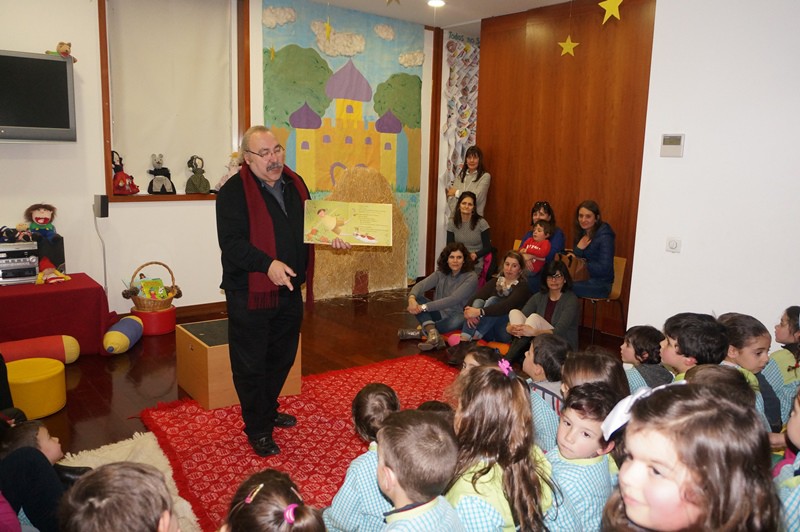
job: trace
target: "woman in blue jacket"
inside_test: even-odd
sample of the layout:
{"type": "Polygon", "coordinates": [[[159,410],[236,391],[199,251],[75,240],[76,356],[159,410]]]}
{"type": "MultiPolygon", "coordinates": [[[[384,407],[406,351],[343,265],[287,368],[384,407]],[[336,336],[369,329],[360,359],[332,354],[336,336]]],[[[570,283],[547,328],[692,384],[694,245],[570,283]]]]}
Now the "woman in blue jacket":
{"type": "Polygon", "coordinates": [[[592,200],[586,200],[579,205],[576,212],[575,228],[576,232],[574,248],[575,255],[586,260],[589,273],[589,279],[585,281],[576,281],[573,285],[573,291],[579,297],[600,298],[609,297],[614,277],[615,233],[609,224],[602,221],[598,204],[592,200]]]}

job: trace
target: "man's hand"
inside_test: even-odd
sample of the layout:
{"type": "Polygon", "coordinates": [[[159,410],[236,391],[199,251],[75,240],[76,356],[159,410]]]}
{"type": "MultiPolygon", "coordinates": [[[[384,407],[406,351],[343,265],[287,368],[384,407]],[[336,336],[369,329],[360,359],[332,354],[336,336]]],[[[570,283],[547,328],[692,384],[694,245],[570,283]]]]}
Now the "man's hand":
{"type": "Polygon", "coordinates": [[[267,274],[270,280],[277,286],[286,286],[291,291],[293,291],[293,286],[291,280],[292,277],[296,277],[294,270],[284,263],[274,259],[268,270],[267,274]]]}
{"type": "Polygon", "coordinates": [[[351,249],[352,245],[338,237],[333,240],[331,244],[334,249],[351,249]]]}

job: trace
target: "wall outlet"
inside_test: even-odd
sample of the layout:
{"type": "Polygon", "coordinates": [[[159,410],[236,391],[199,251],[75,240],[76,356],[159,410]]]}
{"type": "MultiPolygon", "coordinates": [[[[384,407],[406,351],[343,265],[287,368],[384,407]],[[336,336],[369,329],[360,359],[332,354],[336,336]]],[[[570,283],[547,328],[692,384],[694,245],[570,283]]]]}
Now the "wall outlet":
{"type": "Polygon", "coordinates": [[[666,248],[665,248],[667,252],[676,253],[681,253],[681,240],[677,238],[672,237],[668,237],[666,241],[666,248]]]}

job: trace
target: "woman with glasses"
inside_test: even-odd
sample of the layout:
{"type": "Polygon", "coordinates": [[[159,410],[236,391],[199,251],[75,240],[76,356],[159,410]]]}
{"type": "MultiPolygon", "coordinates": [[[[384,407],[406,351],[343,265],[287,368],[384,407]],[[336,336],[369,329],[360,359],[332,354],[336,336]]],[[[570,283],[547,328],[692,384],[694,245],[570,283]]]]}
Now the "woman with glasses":
{"type": "MultiPolygon", "coordinates": [[[[557,226],[555,213],[548,201],[537,201],[532,205],[530,216],[530,220],[531,229],[521,238],[520,243],[522,245],[532,237],[533,231],[533,226],[537,221],[542,220],[548,221],[552,227],[551,233],[548,239],[550,243],[550,250],[547,255],[545,261],[546,264],[553,261],[556,254],[564,251],[565,247],[565,236],[563,231],[557,226]]],[[[533,291],[537,290],[540,284],[540,278],[539,273],[534,274],[529,272],[527,276],[528,286],[533,291]]]]}
{"type": "Polygon", "coordinates": [[[575,294],[579,297],[590,298],[604,298],[609,296],[614,279],[615,234],[610,225],[602,220],[599,206],[594,200],[585,200],[576,208],[574,253],[577,257],[585,259],[589,276],[588,280],[575,282],[574,287],[575,294]]]}
{"type": "Polygon", "coordinates": [[[466,150],[465,158],[465,162],[458,176],[446,190],[447,203],[451,218],[456,211],[456,203],[462,193],[468,191],[474,193],[476,197],[476,210],[479,215],[483,215],[491,179],[491,175],[484,168],[482,152],[477,146],[472,146],[466,150]]]}
{"type": "Polygon", "coordinates": [[[514,337],[506,357],[511,362],[520,360],[528,349],[532,338],[541,334],[555,334],[568,342],[572,350],[578,350],[578,333],[579,313],[578,298],[572,290],[572,282],[566,265],[560,261],[554,261],[547,264],[541,272],[541,284],[540,291],[532,296],[521,310],[513,310],[509,312],[509,324],[506,331],[514,337]]]}

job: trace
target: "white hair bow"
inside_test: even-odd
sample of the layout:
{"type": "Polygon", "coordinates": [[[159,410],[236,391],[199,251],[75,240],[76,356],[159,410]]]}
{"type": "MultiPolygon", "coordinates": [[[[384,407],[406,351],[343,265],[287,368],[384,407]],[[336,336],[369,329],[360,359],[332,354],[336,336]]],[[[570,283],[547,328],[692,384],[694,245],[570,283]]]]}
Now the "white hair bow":
{"type": "Polygon", "coordinates": [[[630,412],[634,404],[638,401],[651,395],[656,391],[674,385],[681,385],[686,384],[685,380],[675,382],[661,385],[654,388],[644,387],[637,390],[634,394],[630,395],[618,402],[603,422],[601,426],[603,434],[605,440],[608,441],[612,434],[629,422],[631,417],[630,412]]]}

